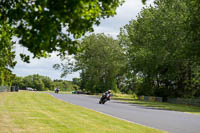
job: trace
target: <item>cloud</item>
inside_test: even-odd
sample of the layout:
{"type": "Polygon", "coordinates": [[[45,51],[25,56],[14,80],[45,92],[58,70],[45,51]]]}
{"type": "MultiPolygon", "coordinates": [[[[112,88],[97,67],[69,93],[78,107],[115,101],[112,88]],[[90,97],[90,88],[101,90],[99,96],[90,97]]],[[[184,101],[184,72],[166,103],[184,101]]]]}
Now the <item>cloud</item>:
{"type": "Polygon", "coordinates": [[[147,6],[154,3],[152,2],[155,0],[148,0],[146,5],[143,5],[141,1],[142,0],[126,0],[126,2],[121,6],[117,9],[117,15],[113,17],[101,20],[101,24],[98,26],[94,26],[94,32],[97,33],[102,33],[109,34],[116,38],[116,37],[119,33],[120,32],[120,28],[124,26],[129,23],[130,20],[135,19],[136,19],[136,17],[143,7],[147,6]]]}
{"type": "MultiPolygon", "coordinates": [[[[19,46],[21,45],[16,45],[15,48],[16,54],[16,58],[17,64],[13,70],[12,70],[14,74],[18,75],[16,76],[21,76],[23,77],[29,75],[35,74],[39,74],[41,75],[50,77],[52,79],[60,79],[61,72],[54,69],[53,70],[53,65],[61,62],[60,58],[57,55],[57,53],[53,53],[52,52],[51,57],[47,58],[36,59],[31,58],[30,61],[30,63],[26,63],[21,60],[19,54],[20,53],[26,54],[31,56],[29,57],[33,57],[33,56],[26,48],[19,46]]],[[[66,78],[62,78],[62,79],[71,80],[76,77],[79,77],[79,73],[74,73],[70,75],[69,74],[66,78]]]]}

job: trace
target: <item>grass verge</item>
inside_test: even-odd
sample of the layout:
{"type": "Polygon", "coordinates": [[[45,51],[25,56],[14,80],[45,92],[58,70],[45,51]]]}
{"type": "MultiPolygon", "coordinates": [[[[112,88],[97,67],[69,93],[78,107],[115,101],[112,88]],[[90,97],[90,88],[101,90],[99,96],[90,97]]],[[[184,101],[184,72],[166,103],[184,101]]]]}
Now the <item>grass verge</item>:
{"type": "Polygon", "coordinates": [[[178,104],[174,104],[163,102],[155,102],[143,101],[135,99],[135,95],[129,95],[125,94],[123,95],[115,94],[112,98],[112,99],[119,100],[123,102],[126,102],[134,104],[139,105],[146,107],[151,107],[159,109],[168,110],[184,112],[189,113],[196,114],[200,115],[200,107],[196,106],[188,105],[178,104]]]}
{"type": "Polygon", "coordinates": [[[5,133],[163,133],[163,131],[158,130],[139,125],[128,122],[105,115],[88,109],[67,103],[56,99],[49,95],[45,93],[32,92],[28,92],[22,91],[24,92],[8,93],[0,93],[0,132],[5,133]]]}

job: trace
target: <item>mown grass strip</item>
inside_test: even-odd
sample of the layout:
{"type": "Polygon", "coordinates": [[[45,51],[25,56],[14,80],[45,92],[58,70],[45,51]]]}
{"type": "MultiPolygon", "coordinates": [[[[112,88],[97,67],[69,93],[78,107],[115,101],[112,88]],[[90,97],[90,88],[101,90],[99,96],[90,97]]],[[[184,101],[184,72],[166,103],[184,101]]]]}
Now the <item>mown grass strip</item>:
{"type": "Polygon", "coordinates": [[[127,102],[133,104],[142,106],[147,107],[151,107],[165,110],[178,111],[182,112],[195,114],[200,115],[200,107],[196,106],[189,105],[179,104],[174,104],[163,102],[155,102],[143,101],[139,100],[129,97],[125,96],[127,97],[115,97],[115,96],[111,99],[119,100],[123,102],[127,102]]]}
{"type": "Polygon", "coordinates": [[[0,131],[3,133],[163,133],[163,131],[158,130],[139,125],[128,122],[121,120],[87,109],[74,105],[58,100],[49,95],[45,93],[31,92],[20,92],[16,93],[0,93],[0,131]]]}

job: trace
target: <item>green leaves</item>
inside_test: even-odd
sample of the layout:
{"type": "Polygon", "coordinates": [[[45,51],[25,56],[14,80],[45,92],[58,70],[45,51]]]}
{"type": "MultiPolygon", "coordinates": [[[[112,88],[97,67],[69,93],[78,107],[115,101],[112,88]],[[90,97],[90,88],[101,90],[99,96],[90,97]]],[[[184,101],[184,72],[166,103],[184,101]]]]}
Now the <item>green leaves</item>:
{"type": "Polygon", "coordinates": [[[56,80],[52,81],[49,77],[45,76],[37,75],[39,74],[35,74],[33,75],[29,75],[25,77],[15,77],[13,81],[12,86],[15,86],[21,89],[27,89],[25,88],[30,87],[37,90],[38,91],[43,91],[50,90],[54,91],[55,88],[59,88],[60,90],[65,91],[73,90],[74,85],[75,86],[78,87],[70,81],[60,80],[56,80]]]}
{"type": "Polygon", "coordinates": [[[145,4],[146,2],[146,0],[142,0],[142,3],[145,4]]]}
{"type": "Polygon", "coordinates": [[[5,25],[0,25],[0,85],[10,85],[11,81],[14,76],[11,72],[10,69],[10,68],[14,68],[15,64],[16,66],[16,61],[14,61],[15,57],[15,52],[13,52],[13,42],[11,42],[12,35],[11,35],[13,31],[12,30],[11,26],[7,25],[9,24],[3,24],[5,25]]]}
{"type": "Polygon", "coordinates": [[[191,27],[192,23],[198,27],[198,21],[193,21],[198,19],[194,15],[194,13],[197,13],[197,6],[198,8],[197,0],[192,1],[188,0],[159,0],[155,2],[155,6],[153,7],[151,6],[142,10],[136,20],[130,21],[130,23],[122,28],[119,37],[121,44],[126,50],[129,61],[131,70],[137,73],[138,77],[143,79],[143,81],[138,88],[138,93],[141,95],[154,95],[166,97],[169,96],[173,97],[194,96],[200,95],[195,93],[198,85],[198,83],[192,81],[195,79],[197,72],[193,72],[199,68],[198,54],[199,50],[197,46],[198,44],[197,38],[196,34],[198,34],[197,30],[191,27]],[[190,88],[191,92],[187,90],[190,88]],[[191,3],[197,3],[194,5],[191,3]]]}
{"type": "Polygon", "coordinates": [[[66,51],[71,54],[76,53],[77,50],[75,45],[72,45],[75,43],[70,36],[72,36],[77,39],[84,35],[87,32],[93,31],[93,26],[94,24],[98,25],[100,23],[100,19],[103,18],[112,16],[116,14],[116,9],[119,5],[123,3],[123,0],[109,0],[111,1],[103,0],[51,0],[47,0],[43,1],[39,0],[32,1],[32,0],[21,1],[17,0],[9,0],[5,1],[0,1],[0,10],[1,20],[4,22],[0,24],[1,26],[4,23],[9,23],[14,28],[17,35],[20,39],[20,44],[28,48],[29,51],[33,53],[35,57],[43,57],[44,53],[50,53],[54,51],[57,51],[64,55],[66,51]],[[63,31],[64,26],[66,30],[63,31]]]}
{"type": "Polygon", "coordinates": [[[21,59],[25,62],[28,63],[30,63],[30,60],[29,62],[30,58],[30,57],[24,54],[20,54],[21,59]]]}
{"type": "Polygon", "coordinates": [[[63,72],[62,76],[66,75],[67,74],[71,71],[79,71],[81,72],[80,77],[81,78],[80,85],[81,89],[86,89],[87,91],[94,92],[102,92],[109,88],[110,89],[116,90],[117,89],[116,84],[116,79],[117,77],[120,73],[122,68],[126,65],[124,59],[125,61],[124,53],[117,40],[115,40],[111,37],[103,34],[93,34],[91,35],[86,37],[82,39],[79,46],[82,52],[81,52],[74,56],[75,61],[71,65],[67,60],[68,64],[55,65],[54,67],[58,69],[61,69],[63,72]]]}

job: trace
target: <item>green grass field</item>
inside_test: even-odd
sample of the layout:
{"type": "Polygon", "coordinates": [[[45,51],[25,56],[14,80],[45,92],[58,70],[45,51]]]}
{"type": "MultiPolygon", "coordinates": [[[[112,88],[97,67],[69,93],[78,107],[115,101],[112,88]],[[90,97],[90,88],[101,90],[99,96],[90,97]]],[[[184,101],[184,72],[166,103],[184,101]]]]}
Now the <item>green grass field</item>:
{"type": "Polygon", "coordinates": [[[46,93],[32,92],[21,91],[23,92],[9,93],[0,93],[0,132],[3,133],[163,133],[163,131],[157,130],[128,122],[105,115],[88,109],[67,103],[56,99],[46,93]]]}
{"type": "Polygon", "coordinates": [[[174,104],[163,102],[153,102],[143,101],[135,99],[135,95],[129,95],[125,94],[123,95],[117,94],[115,95],[114,95],[112,99],[119,100],[123,102],[127,102],[129,103],[136,104],[147,107],[151,107],[160,109],[167,110],[177,111],[189,113],[196,114],[200,115],[200,107],[196,106],[188,105],[178,104],[174,104]]]}

